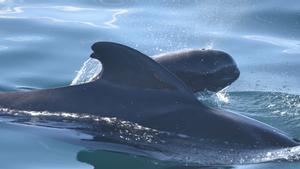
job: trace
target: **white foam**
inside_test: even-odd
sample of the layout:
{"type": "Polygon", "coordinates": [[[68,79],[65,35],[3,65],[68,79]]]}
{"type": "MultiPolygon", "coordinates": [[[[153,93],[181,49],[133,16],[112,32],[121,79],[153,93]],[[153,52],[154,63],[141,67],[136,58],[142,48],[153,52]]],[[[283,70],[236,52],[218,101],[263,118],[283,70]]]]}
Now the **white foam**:
{"type": "Polygon", "coordinates": [[[223,89],[216,93],[216,95],[219,101],[226,103],[229,103],[229,96],[227,95],[226,88],[223,89]]]}
{"type": "Polygon", "coordinates": [[[95,59],[90,58],[84,62],[83,65],[77,73],[75,77],[71,83],[70,85],[76,85],[89,82],[93,80],[101,71],[102,69],[102,65],[99,61],[95,59]]]}

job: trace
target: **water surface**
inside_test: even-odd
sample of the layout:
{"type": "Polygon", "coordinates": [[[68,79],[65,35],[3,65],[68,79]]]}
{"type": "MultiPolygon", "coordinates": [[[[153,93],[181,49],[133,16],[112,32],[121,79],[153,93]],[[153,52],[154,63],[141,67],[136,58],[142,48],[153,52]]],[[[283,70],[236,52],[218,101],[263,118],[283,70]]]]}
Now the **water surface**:
{"type": "MultiPolygon", "coordinates": [[[[91,52],[90,46],[97,41],[112,41],[125,44],[135,48],[150,56],[166,52],[189,48],[212,48],[226,51],[234,57],[241,71],[241,77],[225,91],[216,94],[206,93],[199,94],[199,99],[207,104],[236,112],[257,119],[280,129],[294,137],[300,138],[300,77],[300,2],[292,0],[239,0],[230,2],[219,0],[183,1],[177,0],[173,1],[115,0],[94,0],[88,1],[80,0],[66,1],[52,0],[0,0],[0,91],[14,91],[56,87],[69,85],[77,76],[77,72],[88,58],[91,52]]],[[[217,160],[225,162],[230,160],[232,154],[217,155],[215,159],[202,152],[192,151],[190,143],[182,146],[174,139],[170,139],[172,147],[162,146],[166,149],[178,152],[171,162],[163,160],[171,157],[145,150],[154,146],[156,136],[162,136],[152,131],[148,131],[143,136],[144,130],[137,130],[133,123],[128,130],[117,121],[110,123],[112,119],[101,119],[108,130],[100,130],[98,134],[106,134],[105,137],[99,137],[91,142],[89,126],[81,120],[79,124],[76,120],[67,122],[56,120],[62,117],[51,117],[52,121],[40,114],[28,114],[12,118],[6,114],[0,122],[0,168],[88,168],[150,168],[178,168],[178,166],[194,164],[192,168],[273,168],[279,169],[300,167],[298,156],[292,156],[300,149],[294,149],[288,152],[284,151],[270,156],[260,156],[248,161],[252,164],[245,164],[245,158],[232,165],[217,167],[212,164],[217,160]],[[123,141],[129,138],[146,143],[143,151],[127,146],[118,147],[116,141],[123,141]],[[108,135],[112,128],[117,128],[118,134],[108,135]],[[82,131],[68,130],[79,126],[86,130],[82,131]],[[123,153],[112,152],[113,149],[122,151],[123,153]],[[265,161],[269,162],[257,164],[265,161]]],[[[178,138],[180,143],[188,139],[178,138]]],[[[162,141],[157,145],[164,145],[162,141]]]]}

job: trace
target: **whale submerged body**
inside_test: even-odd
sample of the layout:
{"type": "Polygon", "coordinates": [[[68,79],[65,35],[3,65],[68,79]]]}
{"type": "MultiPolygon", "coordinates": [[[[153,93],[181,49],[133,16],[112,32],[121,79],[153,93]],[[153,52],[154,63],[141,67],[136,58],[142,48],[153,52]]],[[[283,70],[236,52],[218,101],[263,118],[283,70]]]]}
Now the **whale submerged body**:
{"type": "MultiPolygon", "coordinates": [[[[181,65],[172,66],[170,62],[165,61],[162,59],[157,62],[136,50],[120,44],[108,42],[97,42],[92,47],[94,52],[91,57],[100,61],[103,66],[101,73],[91,82],[84,84],[51,89],[36,90],[27,92],[22,92],[0,93],[0,106],[4,108],[19,110],[59,112],[69,112],[81,114],[90,114],[105,117],[116,117],[116,118],[137,123],[143,126],[167,132],[183,134],[191,137],[209,139],[232,142],[247,147],[257,148],[288,147],[299,145],[297,141],[289,137],[280,131],[272,127],[241,115],[221,110],[208,107],[199,102],[192,92],[203,89],[194,87],[191,78],[185,78],[184,73],[176,68],[181,65]]],[[[186,62],[187,66],[194,62],[186,62]]],[[[176,64],[176,58],[172,61],[176,64]]]]}

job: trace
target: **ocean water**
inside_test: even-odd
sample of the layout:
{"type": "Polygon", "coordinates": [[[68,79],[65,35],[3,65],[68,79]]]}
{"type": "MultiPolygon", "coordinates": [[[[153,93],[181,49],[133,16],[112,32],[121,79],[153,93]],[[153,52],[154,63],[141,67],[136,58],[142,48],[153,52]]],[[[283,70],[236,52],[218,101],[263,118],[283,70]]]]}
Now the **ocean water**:
{"type": "MultiPolygon", "coordinates": [[[[173,0],[150,1],[142,0],[47,0],[0,0],[0,88],[2,92],[58,87],[86,81],[99,69],[94,61],[88,60],[91,51],[90,46],[97,41],[113,41],[133,47],[150,56],[166,52],[189,48],[211,48],[225,51],[234,57],[241,72],[240,79],[224,90],[217,93],[204,92],[198,94],[199,100],[208,105],[240,113],[271,125],[282,130],[293,137],[300,138],[300,1],[292,0],[238,0],[234,1],[212,0],[187,1],[173,0]]],[[[201,146],[198,142],[182,137],[170,137],[156,131],[127,122],[98,117],[78,117],[72,114],[58,114],[54,117],[44,112],[3,112],[0,116],[0,168],[11,169],[53,169],[78,168],[82,169],[101,168],[155,168],[164,169],[201,168],[268,169],[266,168],[282,169],[300,168],[300,148],[287,149],[263,152],[219,152],[219,148],[201,146]],[[156,150],[164,150],[169,153],[162,153],[156,150]]]]}

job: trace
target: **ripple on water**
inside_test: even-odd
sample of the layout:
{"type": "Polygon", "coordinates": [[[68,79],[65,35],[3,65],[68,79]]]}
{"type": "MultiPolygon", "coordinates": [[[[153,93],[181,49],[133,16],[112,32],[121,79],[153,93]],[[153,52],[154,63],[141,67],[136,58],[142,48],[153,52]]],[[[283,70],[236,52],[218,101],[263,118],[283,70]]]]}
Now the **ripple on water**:
{"type": "Polygon", "coordinates": [[[4,50],[8,48],[9,47],[0,45],[0,50],[4,50]]]}

